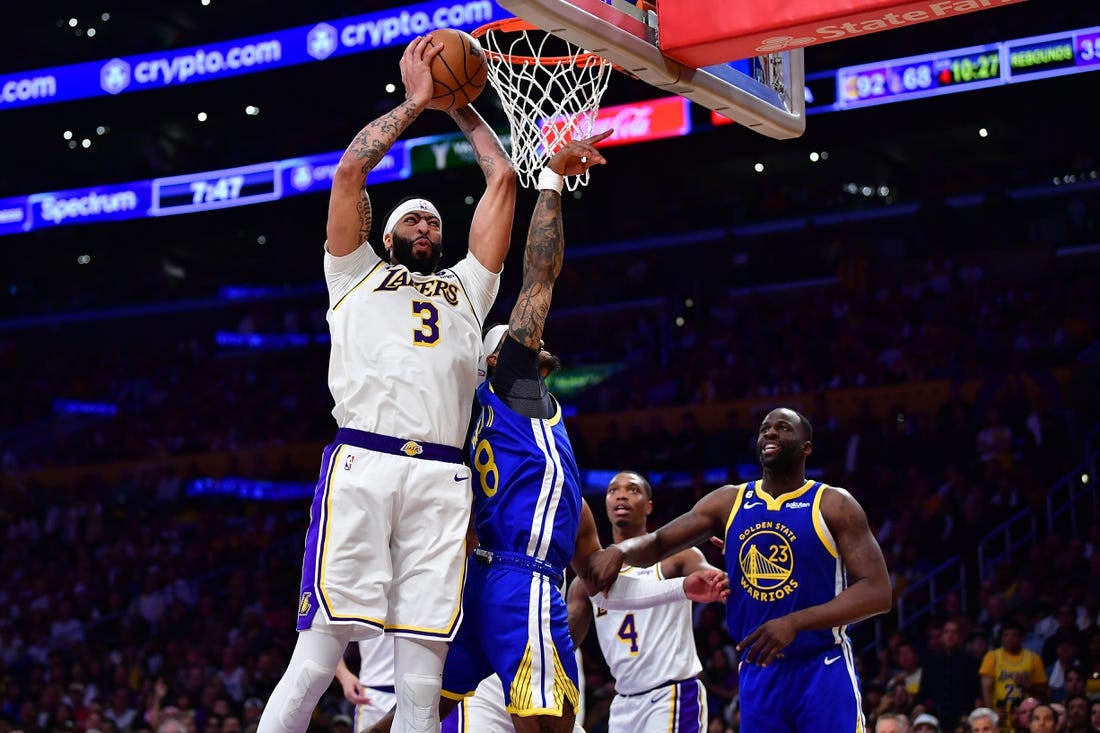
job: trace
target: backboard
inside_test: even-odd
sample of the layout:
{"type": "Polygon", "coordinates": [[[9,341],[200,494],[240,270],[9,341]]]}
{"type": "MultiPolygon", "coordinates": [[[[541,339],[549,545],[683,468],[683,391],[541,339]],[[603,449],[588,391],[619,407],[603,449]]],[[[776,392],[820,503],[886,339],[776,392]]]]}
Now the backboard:
{"type": "Polygon", "coordinates": [[[656,11],[639,8],[624,0],[497,0],[498,4],[518,17],[579,47],[603,57],[621,70],[662,91],[682,96],[719,113],[763,135],[777,139],[799,137],[805,131],[805,103],[803,50],[798,48],[751,59],[748,66],[751,76],[726,63],[693,69],[662,54],[658,42],[656,11]]]}

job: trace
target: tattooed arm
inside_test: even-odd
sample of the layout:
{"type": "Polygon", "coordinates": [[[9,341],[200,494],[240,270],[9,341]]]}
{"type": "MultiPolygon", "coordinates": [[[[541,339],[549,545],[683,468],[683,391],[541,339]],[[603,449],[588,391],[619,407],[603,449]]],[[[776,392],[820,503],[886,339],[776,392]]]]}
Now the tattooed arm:
{"type": "Polygon", "coordinates": [[[471,105],[448,112],[465,135],[472,147],[478,164],[486,180],[486,188],[475,210],[471,223],[468,246],[470,251],[484,267],[492,272],[500,272],[510,244],[516,196],[516,177],[512,162],[496,134],[471,105]]]}
{"type": "MultiPolygon", "coordinates": [[[[512,337],[535,353],[540,352],[542,337],[550,304],[553,285],[561,271],[564,242],[561,214],[561,194],[553,189],[540,190],[530,225],[524,255],[523,286],[509,319],[509,331],[512,337]]],[[[549,160],[547,166],[560,175],[577,175],[593,165],[607,163],[594,144],[610,135],[612,129],[583,140],[569,142],[549,160]]]]}
{"type": "Polygon", "coordinates": [[[441,46],[430,47],[425,37],[418,37],[409,44],[400,61],[401,76],[406,90],[406,98],[399,106],[371,122],[358,133],[341,157],[334,173],[330,196],[327,229],[327,249],[333,256],[341,256],[351,253],[367,240],[372,224],[372,211],[370,199],[364,187],[367,174],[379,163],[399,137],[427,106],[432,94],[433,84],[429,68],[431,59],[441,50],[441,46]]]}

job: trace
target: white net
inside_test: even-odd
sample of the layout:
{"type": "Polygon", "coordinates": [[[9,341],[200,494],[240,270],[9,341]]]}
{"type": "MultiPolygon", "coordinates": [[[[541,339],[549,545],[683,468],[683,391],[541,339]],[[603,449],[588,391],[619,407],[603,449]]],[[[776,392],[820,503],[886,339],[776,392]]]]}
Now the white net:
{"type": "MultiPolygon", "coordinates": [[[[551,156],[567,141],[592,136],[601,98],[608,85],[612,68],[610,63],[539,29],[491,26],[477,34],[488,58],[488,77],[499,98],[510,125],[511,139],[511,156],[521,184],[528,188],[535,188],[539,173],[551,156]]],[[[570,192],[588,183],[588,171],[579,176],[566,176],[565,185],[570,192]]]]}

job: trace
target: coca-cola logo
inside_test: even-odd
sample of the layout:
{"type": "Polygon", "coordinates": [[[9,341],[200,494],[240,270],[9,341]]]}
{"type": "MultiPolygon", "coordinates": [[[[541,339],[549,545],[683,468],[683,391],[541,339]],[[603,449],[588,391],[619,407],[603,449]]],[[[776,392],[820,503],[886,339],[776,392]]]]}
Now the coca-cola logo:
{"type": "Polygon", "coordinates": [[[607,139],[625,141],[650,135],[653,108],[649,106],[626,106],[621,108],[610,119],[600,119],[601,126],[605,129],[609,127],[613,129],[613,134],[607,139]]]}
{"type": "Polygon", "coordinates": [[[689,133],[691,128],[689,107],[690,103],[686,98],[676,96],[636,103],[611,107],[600,110],[594,130],[614,129],[613,134],[603,141],[600,145],[609,145],[639,142],[649,140],[680,136],[689,133]]]}

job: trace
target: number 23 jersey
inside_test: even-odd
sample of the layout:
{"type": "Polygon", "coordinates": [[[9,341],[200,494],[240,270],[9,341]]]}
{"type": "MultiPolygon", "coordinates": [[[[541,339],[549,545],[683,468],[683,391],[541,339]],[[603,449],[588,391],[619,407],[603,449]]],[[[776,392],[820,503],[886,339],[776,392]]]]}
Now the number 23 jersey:
{"type": "MultiPolygon", "coordinates": [[[[729,636],[737,643],[763,623],[800,609],[825,603],[840,594],[847,586],[847,575],[835,541],[821,513],[820,502],[828,485],[809,480],[792,492],[774,498],[759,490],[759,482],[754,481],[744,485],[735,502],[727,523],[724,552],[732,591],[726,603],[729,636]]],[[[819,653],[847,640],[846,625],[830,629],[801,631],[784,651],[785,657],[800,657],[819,653]]]]}

